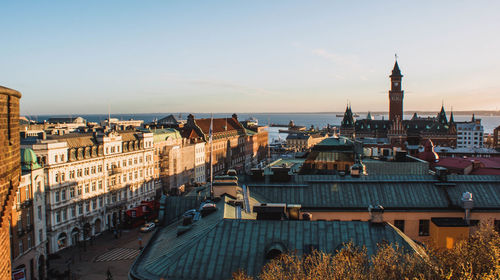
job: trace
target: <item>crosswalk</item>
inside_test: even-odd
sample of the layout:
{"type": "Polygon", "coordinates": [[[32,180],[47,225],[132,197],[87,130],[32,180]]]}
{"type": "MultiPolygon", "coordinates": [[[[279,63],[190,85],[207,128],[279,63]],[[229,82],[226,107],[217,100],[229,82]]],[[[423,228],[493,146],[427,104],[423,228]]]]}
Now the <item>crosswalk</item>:
{"type": "Polygon", "coordinates": [[[136,249],[126,248],[115,248],[97,257],[94,261],[95,262],[102,262],[111,261],[124,260],[133,259],[137,257],[140,251],[140,250],[136,249]]]}

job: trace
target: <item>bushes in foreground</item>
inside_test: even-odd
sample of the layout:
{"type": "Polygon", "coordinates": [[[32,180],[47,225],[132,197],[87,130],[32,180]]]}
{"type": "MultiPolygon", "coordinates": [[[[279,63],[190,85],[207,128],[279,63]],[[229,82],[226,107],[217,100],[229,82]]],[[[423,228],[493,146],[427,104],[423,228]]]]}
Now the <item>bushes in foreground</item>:
{"type": "Polygon", "coordinates": [[[309,279],[313,280],[320,279],[451,279],[500,279],[500,236],[491,225],[483,225],[467,239],[460,241],[451,249],[436,249],[431,247],[423,248],[427,256],[421,256],[411,253],[406,253],[396,246],[386,245],[380,245],[375,255],[369,257],[365,249],[349,244],[335,254],[330,254],[318,251],[302,257],[295,254],[284,254],[265,265],[261,273],[256,278],[246,275],[244,271],[239,271],[233,274],[233,280],[269,280],[273,279],[288,280],[309,279]]]}

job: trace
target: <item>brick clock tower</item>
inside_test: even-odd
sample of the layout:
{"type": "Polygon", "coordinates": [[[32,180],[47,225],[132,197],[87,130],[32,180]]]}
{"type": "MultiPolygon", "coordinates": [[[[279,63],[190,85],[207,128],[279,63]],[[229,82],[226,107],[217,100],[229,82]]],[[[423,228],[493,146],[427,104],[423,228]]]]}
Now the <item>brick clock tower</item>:
{"type": "Polygon", "coordinates": [[[403,75],[402,76],[398,65],[397,60],[396,61],[394,67],[390,76],[391,80],[391,89],[389,92],[389,100],[390,104],[389,111],[389,119],[391,122],[396,119],[403,120],[403,105],[404,91],[400,89],[402,88],[401,83],[403,75]]]}

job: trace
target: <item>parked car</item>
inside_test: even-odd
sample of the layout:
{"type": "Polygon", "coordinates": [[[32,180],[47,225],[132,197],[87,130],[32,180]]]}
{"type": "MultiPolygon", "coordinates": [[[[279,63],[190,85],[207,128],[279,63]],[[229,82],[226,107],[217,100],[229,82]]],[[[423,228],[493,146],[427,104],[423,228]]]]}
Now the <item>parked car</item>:
{"type": "Polygon", "coordinates": [[[140,229],[141,232],[147,232],[151,231],[155,229],[156,225],[155,223],[151,222],[152,223],[147,223],[143,226],[140,229]]]}
{"type": "Polygon", "coordinates": [[[191,209],[187,211],[181,216],[186,217],[194,217],[196,214],[197,210],[195,209],[191,209]]]}

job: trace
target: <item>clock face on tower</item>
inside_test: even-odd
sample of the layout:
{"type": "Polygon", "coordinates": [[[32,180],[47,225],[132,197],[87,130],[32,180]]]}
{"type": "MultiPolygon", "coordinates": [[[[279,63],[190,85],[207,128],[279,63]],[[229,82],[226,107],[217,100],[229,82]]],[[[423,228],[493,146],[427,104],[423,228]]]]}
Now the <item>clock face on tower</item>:
{"type": "Polygon", "coordinates": [[[394,86],[397,87],[399,84],[399,82],[394,82],[394,86]]]}

